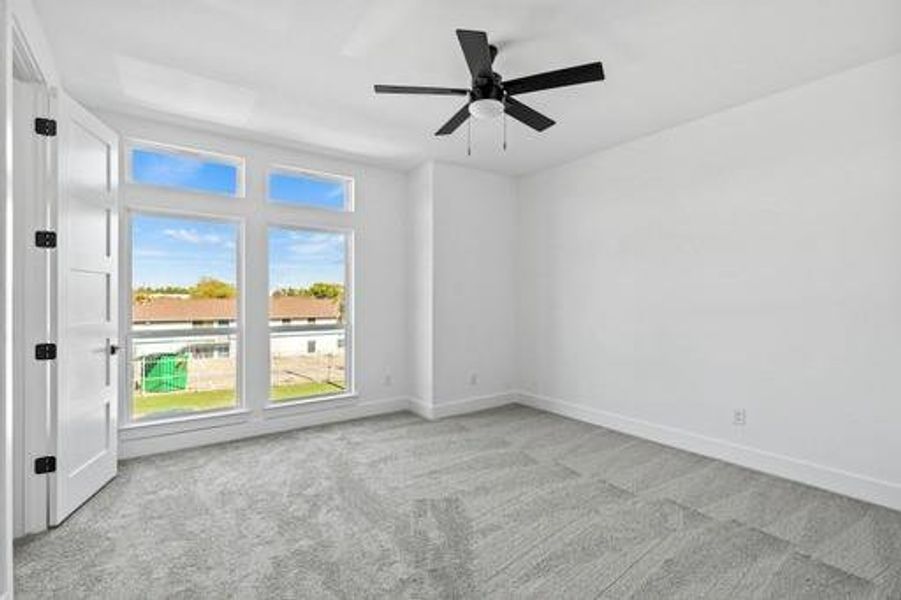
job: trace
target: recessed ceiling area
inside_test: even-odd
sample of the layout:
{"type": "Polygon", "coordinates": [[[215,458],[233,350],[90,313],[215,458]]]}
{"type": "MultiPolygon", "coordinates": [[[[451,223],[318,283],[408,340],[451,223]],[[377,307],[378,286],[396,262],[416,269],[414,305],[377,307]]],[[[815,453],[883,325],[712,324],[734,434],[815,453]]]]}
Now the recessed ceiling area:
{"type": "Polygon", "coordinates": [[[336,0],[329,2],[206,0],[184,2],[149,0],[82,0],[78,2],[35,1],[68,92],[90,107],[156,118],[402,168],[433,158],[516,175],[556,164],[901,51],[901,4],[894,0],[827,1],[817,0],[606,0],[456,0],[336,0]],[[471,157],[466,154],[466,126],[451,136],[436,138],[433,133],[462,105],[460,97],[386,97],[373,94],[372,84],[383,83],[468,87],[469,75],[454,33],[455,28],[484,29],[500,51],[494,66],[506,79],[597,60],[604,61],[607,81],[531,94],[521,99],[558,122],[542,134],[509,120],[507,150],[503,151],[501,121],[473,122],[471,157]]]}

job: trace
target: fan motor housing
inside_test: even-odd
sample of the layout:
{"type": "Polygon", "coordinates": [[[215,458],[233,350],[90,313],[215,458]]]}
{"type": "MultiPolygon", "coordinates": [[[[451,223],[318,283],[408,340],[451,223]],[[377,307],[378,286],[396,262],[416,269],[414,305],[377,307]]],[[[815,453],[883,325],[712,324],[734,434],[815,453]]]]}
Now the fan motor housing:
{"type": "Polygon", "coordinates": [[[486,99],[491,99],[503,101],[505,96],[502,84],[502,77],[496,73],[492,73],[490,77],[482,77],[474,78],[472,84],[472,89],[470,93],[470,98],[472,101],[486,99]]]}

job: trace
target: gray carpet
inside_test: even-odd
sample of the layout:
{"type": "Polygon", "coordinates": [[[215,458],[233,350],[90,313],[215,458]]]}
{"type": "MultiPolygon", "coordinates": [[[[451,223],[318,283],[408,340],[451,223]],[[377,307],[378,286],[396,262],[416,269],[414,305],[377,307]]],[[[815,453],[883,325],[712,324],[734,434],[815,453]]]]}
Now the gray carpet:
{"type": "Polygon", "coordinates": [[[517,406],[433,422],[403,413],[125,462],[119,477],[58,529],[18,543],[16,556],[17,598],[700,598],[901,598],[901,513],[768,476],[600,428],[517,406]]]}

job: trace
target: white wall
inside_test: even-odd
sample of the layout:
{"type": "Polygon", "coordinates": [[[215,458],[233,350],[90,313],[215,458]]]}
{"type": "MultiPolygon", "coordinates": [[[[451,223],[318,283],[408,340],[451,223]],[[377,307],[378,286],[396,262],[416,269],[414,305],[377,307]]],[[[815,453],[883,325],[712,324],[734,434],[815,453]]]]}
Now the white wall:
{"type": "Polygon", "coordinates": [[[514,182],[511,178],[473,169],[429,162],[408,175],[411,207],[411,309],[410,322],[411,365],[414,383],[413,407],[421,414],[431,418],[506,403],[515,384],[515,316],[510,308],[514,301],[514,235],[516,211],[514,182]]]}
{"type": "Polygon", "coordinates": [[[515,187],[512,178],[477,170],[437,163],[434,167],[433,194],[434,198],[434,393],[436,405],[509,392],[514,386],[515,343],[514,302],[515,273],[514,268],[514,234],[516,215],[515,187]]]}
{"type": "Polygon", "coordinates": [[[409,222],[409,256],[408,260],[409,278],[409,305],[410,309],[408,326],[411,387],[414,403],[427,412],[432,405],[433,395],[433,356],[434,352],[433,309],[433,163],[425,163],[408,175],[408,200],[410,208],[409,222]]]}
{"type": "Polygon", "coordinates": [[[148,140],[246,157],[247,199],[229,199],[123,184],[121,198],[123,207],[133,210],[187,211],[239,218],[245,223],[245,244],[256,249],[247,253],[249,262],[244,265],[245,339],[245,405],[251,415],[189,423],[191,430],[216,424],[215,430],[182,432],[172,425],[138,427],[122,431],[121,454],[128,456],[232,438],[406,407],[410,393],[408,358],[407,179],[405,173],[215,135],[100,111],[99,116],[126,139],[148,140]],[[346,402],[311,406],[264,408],[268,392],[268,353],[266,229],[268,223],[354,229],[355,262],[353,310],[354,324],[355,381],[359,398],[346,402]],[[355,180],[355,212],[348,214],[266,205],[264,198],[266,166],[274,164],[296,166],[318,171],[353,176],[355,180]]]}
{"type": "Polygon", "coordinates": [[[519,180],[518,369],[521,386],[538,405],[901,508],[901,166],[901,55],[796,88],[519,180]],[[745,427],[731,424],[736,407],[748,411],[745,427]]]}

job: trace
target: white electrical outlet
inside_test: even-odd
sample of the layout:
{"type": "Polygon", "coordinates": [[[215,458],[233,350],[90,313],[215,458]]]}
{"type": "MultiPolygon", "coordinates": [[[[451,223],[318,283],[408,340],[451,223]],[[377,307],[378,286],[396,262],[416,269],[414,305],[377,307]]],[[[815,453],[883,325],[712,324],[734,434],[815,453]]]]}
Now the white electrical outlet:
{"type": "Polygon", "coordinates": [[[742,426],[746,425],[746,413],[745,409],[735,409],[733,412],[733,425],[742,426]]]}

